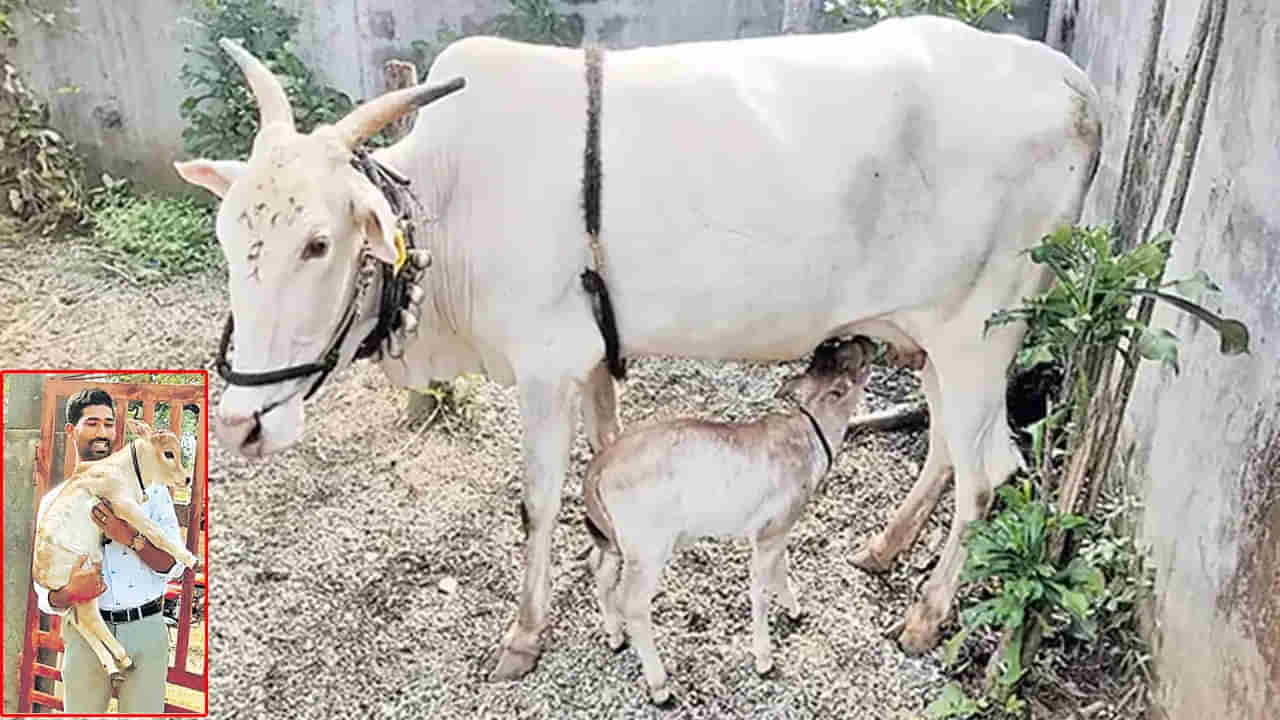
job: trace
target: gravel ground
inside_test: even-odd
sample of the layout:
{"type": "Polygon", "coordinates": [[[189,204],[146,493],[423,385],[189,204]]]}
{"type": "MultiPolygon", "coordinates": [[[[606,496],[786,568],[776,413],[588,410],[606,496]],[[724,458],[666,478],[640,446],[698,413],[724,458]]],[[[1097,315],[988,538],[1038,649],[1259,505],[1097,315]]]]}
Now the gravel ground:
{"type": "MultiPolygon", "coordinates": [[[[210,709],[215,718],[336,717],[808,717],[899,718],[917,713],[945,681],[936,655],[909,659],[879,631],[899,619],[942,541],[951,506],[949,492],[914,549],[885,577],[871,577],[850,564],[854,550],[905,496],[927,449],[920,431],[858,437],[846,442],[822,496],[816,497],[790,539],[793,578],[806,615],[798,624],[771,608],[777,675],[761,680],[751,668],[746,543],[702,541],[670,562],[655,602],[655,624],[678,704],[666,712],[648,706],[636,654],[608,652],[599,624],[589,573],[578,556],[590,544],[582,525],[581,478],[589,452],[579,433],[555,540],[554,592],[544,654],[535,672],[519,683],[487,683],[488,657],[515,611],[521,568],[519,422],[513,390],[483,382],[460,402],[463,413],[442,413],[430,427],[410,426],[405,419],[406,394],[366,362],[341,372],[309,403],[305,441],[263,463],[234,458],[213,441],[210,458],[210,709]],[[440,589],[446,577],[457,582],[452,593],[440,589]]],[[[33,264],[30,250],[0,241],[0,345],[4,367],[209,368],[227,301],[218,271],[144,291],[101,265],[91,245],[59,243],[40,247],[45,257],[33,264]]],[[[621,403],[624,424],[677,415],[743,420],[778,407],[771,397],[782,378],[803,368],[801,363],[774,366],[643,358],[634,361],[621,403]]],[[[880,409],[916,391],[912,373],[873,373],[866,409],[880,409]]],[[[210,395],[215,403],[223,384],[214,376],[210,395]]]]}

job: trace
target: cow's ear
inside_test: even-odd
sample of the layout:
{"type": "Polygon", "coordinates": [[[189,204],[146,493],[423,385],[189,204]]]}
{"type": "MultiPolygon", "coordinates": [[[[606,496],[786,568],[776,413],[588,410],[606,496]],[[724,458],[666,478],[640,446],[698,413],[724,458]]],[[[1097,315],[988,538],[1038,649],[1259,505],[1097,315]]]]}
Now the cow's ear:
{"type": "Polygon", "coordinates": [[[243,174],[247,164],[240,161],[216,161],[204,159],[198,159],[185,162],[175,162],[174,166],[181,177],[190,183],[200,186],[212,192],[220,198],[224,196],[231,185],[243,174]]]}
{"type": "Polygon", "coordinates": [[[397,219],[393,212],[387,199],[368,182],[364,181],[359,184],[355,200],[352,204],[353,220],[356,228],[363,235],[363,239],[370,253],[378,260],[393,265],[402,259],[396,241],[396,236],[399,230],[397,219]]]}

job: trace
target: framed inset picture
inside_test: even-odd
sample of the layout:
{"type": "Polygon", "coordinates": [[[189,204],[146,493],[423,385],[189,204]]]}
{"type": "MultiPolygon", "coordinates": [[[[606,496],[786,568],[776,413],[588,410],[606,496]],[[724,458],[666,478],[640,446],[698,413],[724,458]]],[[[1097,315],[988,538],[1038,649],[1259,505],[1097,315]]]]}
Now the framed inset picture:
{"type": "Polygon", "coordinates": [[[18,714],[63,714],[79,716],[208,716],[207,514],[208,408],[207,372],[202,370],[72,371],[4,371],[1,428],[4,446],[4,595],[0,610],[4,623],[3,691],[6,699],[16,695],[18,714]]]}

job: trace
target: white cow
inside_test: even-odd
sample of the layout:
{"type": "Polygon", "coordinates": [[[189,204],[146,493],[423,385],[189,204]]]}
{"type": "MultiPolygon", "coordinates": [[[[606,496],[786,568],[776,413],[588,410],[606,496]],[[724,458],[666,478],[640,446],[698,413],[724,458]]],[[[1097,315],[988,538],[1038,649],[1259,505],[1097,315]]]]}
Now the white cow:
{"type": "MultiPolygon", "coordinates": [[[[956,479],[956,513],[941,560],[906,618],[900,643],[915,652],[931,647],[950,608],[964,556],[961,535],[1020,461],[1006,430],[1005,373],[1024,330],[1014,325],[982,333],[988,315],[1044,288],[1048,279],[1022,252],[1060,224],[1077,222],[1100,152],[1099,100],[1087,77],[1063,55],[1037,42],[979,31],[943,18],[890,19],[859,32],[682,44],[607,53],[604,60],[599,153],[603,166],[601,247],[624,357],[651,354],[774,361],[797,358],[834,335],[863,334],[891,341],[902,353],[928,353],[922,375],[932,417],[928,460],[911,494],[889,523],[854,559],[868,569],[883,568],[912,543],[952,471],[956,479]]],[[[344,366],[376,323],[376,292],[357,293],[362,247],[384,264],[396,259],[396,219],[385,196],[350,164],[353,148],[379,128],[465,82],[465,89],[421,112],[410,136],[374,156],[409,178],[432,221],[421,239],[433,255],[420,325],[401,359],[384,358],[380,366],[397,384],[418,385],[472,370],[517,387],[524,433],[526,558],[519,612],[504,636],[493,678],[519,678],[537,662],[550,594],[550,546],[580,397],[589,440],[598,449],[618,433],[613,380],[601,361],[605,348],[579,275],[592,262],[581,209],[587,103],[583,51],[471,37],[451,44],[434,62],[427,84],[377,97],[336,124],[298,135],[280,83],[240,47],[224,42],[245,72],[261,106],[262,126],[248,163],[202,160],[176,164],[183,177],[222,196],[216,231],[229,265],[237,382],[268,383],[227,387],[215,430],[224,446],[257,457],[294,444],[303,433],[302,394],[323,377],[317,364],[304,376],[272,382],[271,371],[317,360],[339,338],[333,360],[344,366]],[[341,333],[350,297],[355,297],[351,333],[341,333]]]]}

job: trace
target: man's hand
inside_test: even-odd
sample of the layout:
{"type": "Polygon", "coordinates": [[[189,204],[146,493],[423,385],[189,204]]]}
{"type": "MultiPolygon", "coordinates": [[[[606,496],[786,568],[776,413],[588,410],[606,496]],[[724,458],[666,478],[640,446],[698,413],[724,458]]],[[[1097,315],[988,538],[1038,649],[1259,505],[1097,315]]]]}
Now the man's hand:
{"type": "MultiPolygon", "coordinates": [[[[103,500],[92,509],[93,520],[109,538],[125,547],[130,547],[140,533],[127,521],[114,514],[108,501],[103,500]]],[[[138,552],[140,559],[155,572],[165,573],[172,567],[175,561],[171,555],[152,544],[144,537],[143,549],[138,552]]]]}
{"type": "Polygon", "coordinates": [[[138,532],[128,522],[116,516],[113,512],[108,501],[102,500],[93,508],[92,513],[93,520],[112,541],[128,547],[138,532]]]}
{"type": "Polygon", "coordinates": [[[94,599],[104,593],[108,589],[101,577],[101,565],[97,563],[89,563],[87,555],[82,555],[71,573],[68,584],[58,590],[52,590],[49,594],[49,602],[51,606],[59,609],[94,599]]]}

